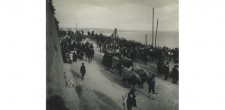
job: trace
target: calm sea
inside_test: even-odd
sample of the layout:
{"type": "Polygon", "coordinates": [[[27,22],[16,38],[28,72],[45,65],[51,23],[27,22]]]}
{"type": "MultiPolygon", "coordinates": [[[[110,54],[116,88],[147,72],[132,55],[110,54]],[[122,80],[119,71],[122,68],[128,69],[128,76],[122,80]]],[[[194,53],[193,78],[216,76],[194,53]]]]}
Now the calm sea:
{"type": "MultiPolygon", "coordinates": [[[[158,32],[157,37],[156,46],[166,46],[170,48],[179,48],[179,34],[178,32],[168,31],[160,31],[162,32],[158,32]]],[[[146,43],[145,38],[145,34],[147,34],[147,44],[151,44],[152,42],[152,35],[151,31],[149,32],[140,31],[130,32],[119,32],[118,30],[117,34],[118,32],[119,37],[125,38],[129,40],[133,40],[138,41],[144,44],[146,43]]],[[[113,33],[103,33],[103,35],[105,35],[109,36],[113,33]]],[[[154,46],[155,44],[155,39],[153,40],[154,42],[154,46]]]]}

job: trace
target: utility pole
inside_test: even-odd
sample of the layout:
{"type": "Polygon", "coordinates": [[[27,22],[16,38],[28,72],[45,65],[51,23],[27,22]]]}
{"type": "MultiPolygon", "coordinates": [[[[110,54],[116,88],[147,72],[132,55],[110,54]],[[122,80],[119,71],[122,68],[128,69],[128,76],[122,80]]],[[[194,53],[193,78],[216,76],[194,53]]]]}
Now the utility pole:
{"type": "Polygon", "coordinates": [[[147,47],[147,34],[145,34],[146,44],[147,47]]]}
{"type": "Polygon", "coordinates": [[[153,40],[154,34],[154,9],[153,7],[153,12],[152,25],[152,45],[153,47],[154,38],[153,40]]]}
{"type": "Polygon", "coordinates": [[[158,18],[157,20],[156,30],[155,41],[155,48],[156,46],[157,36],[158,24],[158,18]]]}

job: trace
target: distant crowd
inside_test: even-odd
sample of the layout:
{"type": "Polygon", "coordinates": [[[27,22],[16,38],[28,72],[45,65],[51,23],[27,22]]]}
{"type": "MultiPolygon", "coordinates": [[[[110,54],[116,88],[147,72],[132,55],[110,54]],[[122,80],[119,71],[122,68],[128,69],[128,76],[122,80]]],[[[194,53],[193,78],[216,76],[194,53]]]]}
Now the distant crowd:
{"type": "MultiPolygon", "coordinates": [[[[128,58],[133,59],[131,60],[136,60],[137,58],[142,59],[145,63],[149,60],[153,61],[166,60],[172,61],[172,60],[176,63],[180,62],[179,61],[179,50],[178,48],[170,49],[169,48],[164,46],[162,47],[154,47],[151,45],[146,45],[142,44],[139,42],[131,40],[128,40],[124,38],[120,38],[116,37],[115,39],[110,38],[112,37],[105,36],[101,33],[99,34],[95,33],[97,34],[92,34],[89,36],[88,37],[93,40],[96,41],[97,45],[97,48],[100,48],[100,51],[110,53],[119,53],[128,58]],[[111,43],[114,42],[116,43],[111,43]]],[[[92,33],[94,33],[93,31],[92,33]]]]}
{"type": "Polygon", "coordinates": [[[83,30],[81,33],[78,31],[75,33],[71,31],[65,32],[67,31],[60,31],[60,35],[63,36],[60,40],[61,48],[62,55],[64,63],[69,63],[76,62],[78,57],[80,59],[84,59],[85,58],[90,64],[92,61],[93,56],[94,58],[94,48],[93,44],[88,42],[88,40],[85,44],[85,42],[82,42],[85,38],[83,34],[83,30]]]}

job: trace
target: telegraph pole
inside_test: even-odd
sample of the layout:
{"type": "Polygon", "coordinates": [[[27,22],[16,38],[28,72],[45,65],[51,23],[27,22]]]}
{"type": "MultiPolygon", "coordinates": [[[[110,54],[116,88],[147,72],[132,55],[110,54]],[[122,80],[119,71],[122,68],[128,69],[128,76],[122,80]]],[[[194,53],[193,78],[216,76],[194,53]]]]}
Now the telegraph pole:
{"type": "Polygon", "coordinates": [[[146,45],[147,47],[147,34],[145,34],[146,45]]]}
{"type": "Polygon", "coordinates": [[[156,46],[157,36],[158,24],[158,18],[157,20],[156,30],[155,41],[155,48],[156,46]]]}
{"type": "Polygon", "coordinates": [[[152,47],[153,45],[153,44],[154,40],[153,42],[154,38],[153,40],[154,34],[154,9],[153,7],[153,12],[152,25],[152,47]]]}

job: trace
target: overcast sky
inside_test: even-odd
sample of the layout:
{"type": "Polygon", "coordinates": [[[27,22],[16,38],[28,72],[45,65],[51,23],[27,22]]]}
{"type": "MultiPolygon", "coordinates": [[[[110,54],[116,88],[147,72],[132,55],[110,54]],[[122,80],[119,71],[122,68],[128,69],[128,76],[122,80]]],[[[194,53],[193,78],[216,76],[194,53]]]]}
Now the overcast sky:
{"type": "Polygon", "coordinates": [[[178,31],[179,27],[179,21],[178,17],[179,9],[178,0],[52,0],[56,10],[56,17],[60,23],[59,26],[62,27],[76,27],[76,21],[78,24],[78,28],[107,28],[112,29],[116,28],[126,30],[152,30],[152,8],[155,7],[155,27],[156,25],[156,19],[159,18],[159,30],[164,31],[178,31]]]}

